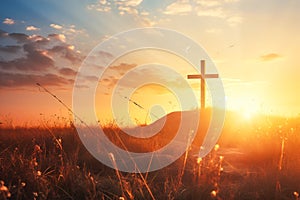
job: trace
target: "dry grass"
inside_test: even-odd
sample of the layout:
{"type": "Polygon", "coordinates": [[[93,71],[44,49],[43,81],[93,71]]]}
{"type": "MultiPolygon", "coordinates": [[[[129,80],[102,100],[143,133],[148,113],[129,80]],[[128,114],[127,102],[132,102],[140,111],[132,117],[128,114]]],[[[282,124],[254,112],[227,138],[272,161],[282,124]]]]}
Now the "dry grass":
{"type": "MultiPolygon", "coordinates": [[[[275,118],[270,120],[269,124],[265,123],[263,119],[258,119],[250,124],[230,125],[230,123],[225,125],[224,132],[219,144],[209,155],[202,159],[197,158],[198,144],[193,143],[193,148],[187,148],[187,152],[173,164],[161,170],[145,174],[133,174],[120,172],[116,165],[114,170],[106,167],[93,158],[82,145],[73,126],[59,127],[49,127],[45,125],[35,128],[0,128],[0,199],[241,199],[298,199],[300,190],[300,156],[298,148],[300,143],[300,119],[287,120],[275,118]]],[[[158,140],[146,146],[138,146],[136,141],[130,140],[126,144],[134,144],[136,151],[149,151],[157,146],[158,140]]],[[[113,135],[117,135],[118,131],[114,126],[107,126],[106,131],[113,135]]],[[[111,137],[115,144],[121,145],[118,137],[111,137]]],[[[112,162],[115,157],[111,156],[112,162]]]]}

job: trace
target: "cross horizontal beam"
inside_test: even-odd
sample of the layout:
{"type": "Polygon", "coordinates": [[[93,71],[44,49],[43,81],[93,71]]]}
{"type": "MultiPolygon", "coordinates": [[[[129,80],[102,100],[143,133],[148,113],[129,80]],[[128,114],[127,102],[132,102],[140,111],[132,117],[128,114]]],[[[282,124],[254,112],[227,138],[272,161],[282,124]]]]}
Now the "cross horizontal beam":
{"type": "MultiPolygon", "coordinates": [[[[188,75],[187,78],[190,79],[202,79],[203,77],[204,76],[200,74],[197,74],[193,75],[188,75]]],[[[217,74],[205,74],[204,77],[204,79],[209,78],[219,78],[219,75],[217,74]]]]}

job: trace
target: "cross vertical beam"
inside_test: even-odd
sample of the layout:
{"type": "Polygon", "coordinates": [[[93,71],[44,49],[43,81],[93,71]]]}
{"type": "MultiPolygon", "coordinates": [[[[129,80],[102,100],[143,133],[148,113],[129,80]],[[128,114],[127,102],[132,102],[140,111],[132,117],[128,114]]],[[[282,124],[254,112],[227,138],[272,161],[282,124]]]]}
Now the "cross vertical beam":
{"type": "Polygon", "coordinates": [[[205,109],[205,97],[206,99],[205,94],[205,77],[202,76],[205,76],[205,60],[201,60],[201,76],[202,74],[201,81],[201,109],[205,109]]]}
{"type": "Polygon", "coordinates": [[[219,78],[219,75],[217,74],[205,74],[205,60],[201,60],[201,74],[189,75],[186,77],[189,79],[201,79],[201,87],[200,91],[201,97],[199,98],[201,98],[200,102],[201,106],[201,109],[205,109],[205,79],[208,78],[219,78]]]}

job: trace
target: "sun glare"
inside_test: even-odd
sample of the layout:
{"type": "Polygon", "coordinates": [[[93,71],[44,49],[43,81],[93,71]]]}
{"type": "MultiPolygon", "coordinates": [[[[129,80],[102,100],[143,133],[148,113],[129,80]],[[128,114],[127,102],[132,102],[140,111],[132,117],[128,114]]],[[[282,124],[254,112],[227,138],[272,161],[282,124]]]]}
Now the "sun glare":
{"type": "Polygon", "coordinates": [[[246,120],[250,120],[259,112],[256,106],[247,106],[249,107],[245,107],[241,109],[240,108],[240,113],[242,117],[246,120]]]}
{"type": "Polygon", "coordinates": [[[254,114],[254,112],[248,111],[244,111],[243,114],[244,119],[250,120],[253,116],[254,114]]]}

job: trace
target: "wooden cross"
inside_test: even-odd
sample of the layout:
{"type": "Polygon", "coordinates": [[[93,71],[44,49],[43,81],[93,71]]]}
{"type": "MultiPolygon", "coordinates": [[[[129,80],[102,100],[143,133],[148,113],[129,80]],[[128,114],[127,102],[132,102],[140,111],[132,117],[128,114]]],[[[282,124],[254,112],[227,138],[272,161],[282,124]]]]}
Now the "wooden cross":
{"type": "Polygon", "coordinates": [[[205,74],[205,60],[201,60],[201,74],[189,75],[186,77],[189,79],[201,79],[201,109],[204,109],[205,107],[205,79],[208,78],[219,78],[219,75],[217,74],[205,74]]]}

